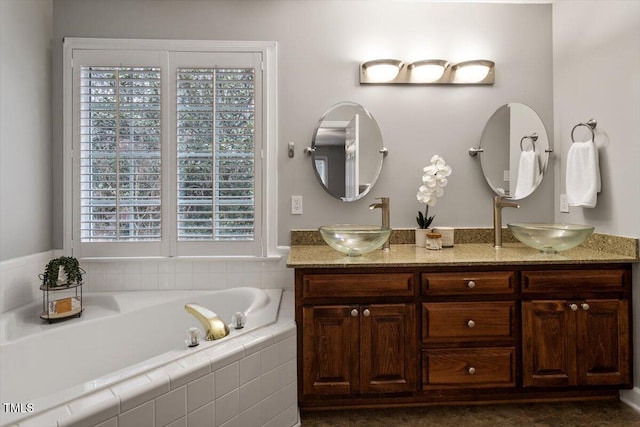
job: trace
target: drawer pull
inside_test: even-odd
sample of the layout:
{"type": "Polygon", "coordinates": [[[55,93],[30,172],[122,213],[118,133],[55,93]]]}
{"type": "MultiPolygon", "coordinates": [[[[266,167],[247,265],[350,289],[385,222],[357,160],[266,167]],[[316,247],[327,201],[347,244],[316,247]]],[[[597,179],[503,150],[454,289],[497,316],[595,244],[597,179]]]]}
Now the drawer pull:
{"type": "Polygon", "coordinates": [[[476,324],[475,321],[471,320],[470,319],[467,323],[468,327],[470,328],[474,328],[476,324]]]}
{"type": "Polygon", "coordinates": [[[582,303],[581,306],[581,308],[585,311],[589,310],[590,307],[588,303],[582,303]]]}
{"type": "Polygon", "coordinates": [[[468,281],[467,286],[469,289],[473,289],[476,285],[476,284],[473,280],[469,280],[471,281],[468,281]]]}
{"type": "Polygon", "coordinates": [[[473,367],[469,367],[468,370],[469,375],[474,375],[476,373],[476,369],[473,367]]]}
{"type": "Polygon", "coordinates": [[[369,309],[365,309],[363,312],[363,314],[365,317],[369,317],[370,315],[371,314],[369,309]]]}
{"type": "Polygon", "coordinates": [[[569,304],[569,308],[573,311],[577,311],[578,309],[578,305],[574,303],[570,303],[572,304],[569,304]]]}
{"type": "Polygon", "coordinates": [[[357,317],[358,315],[358,310],[356,309],[352,309],[350,313],[352,317],[357,317]]]}

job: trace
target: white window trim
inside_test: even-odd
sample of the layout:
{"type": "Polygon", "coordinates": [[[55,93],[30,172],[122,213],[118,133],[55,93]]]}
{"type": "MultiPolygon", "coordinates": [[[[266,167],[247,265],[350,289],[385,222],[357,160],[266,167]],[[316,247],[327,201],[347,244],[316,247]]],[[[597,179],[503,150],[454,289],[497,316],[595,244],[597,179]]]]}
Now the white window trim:
{"type": "Polygon", "coordinates": [[[236,259],[277,258],[281,252],[277,245],[277,143],[278,139],[277,126],[277,43],[272,41],[234,41],[122,39],[65,38],[63,44],[63,187],[63,234],[64,238],[63,249],[64,253],[70,256],[74,254],[73,227],[74,216],[65,213],[73,212],[73,105],[73,70],[72,65],[74,49],[116,49],[139,50],[160,49],[180,51],[261,52],[263,56],[263,129],[264,141],[262,155],[263,159],[262,182],[262,253],[260,257],[244,256],[219,256],[215,258],[236,259]]]}

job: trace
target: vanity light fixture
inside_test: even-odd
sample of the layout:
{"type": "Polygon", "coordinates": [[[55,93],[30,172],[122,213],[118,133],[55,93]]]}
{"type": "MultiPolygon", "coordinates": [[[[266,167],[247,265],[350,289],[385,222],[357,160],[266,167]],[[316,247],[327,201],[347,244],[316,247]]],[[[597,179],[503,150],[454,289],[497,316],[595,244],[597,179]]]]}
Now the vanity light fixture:
{"type": "Polygon", "coordinates": [[[478,85],[491,85],[495,83],[495,65],[493,61],[480,59],[461,62],[456,64],[450,64],[447,60],[437,59],[431,59],[416,61],[405,66],[402,61],[393,59],[382,59],[368,61],[360,64],[360,84],[413,84],[432,85],[449,84],[478,85]]]}
{"type": "Polygon", "coordinates": [[[471,60],[455,64],[452,68],[455,75],[455,79],[461,83],[474,84],[481,83],[491,77],[491,83],[494,83],[494,70],[495,64],[493,61],[485,60],[471,60]]]}
{"type": "Polygon", "coordinates": [[[409,71],[413,80],[418,83],[433,83],[441,79],[449,66],[448,61],[435,59],[437,60],[424,60],[415,62],[409,65],[409,71]]]}
{"type": "Polygon", "coordinates": [[[361,72],[365,74],[371,83],[386,83],[395,79],[398,75],[400,70],[403,66],[402,61],[391,59],[382,59],[378,60],[374,60],[366,62],[361,65],[361,72]]]}

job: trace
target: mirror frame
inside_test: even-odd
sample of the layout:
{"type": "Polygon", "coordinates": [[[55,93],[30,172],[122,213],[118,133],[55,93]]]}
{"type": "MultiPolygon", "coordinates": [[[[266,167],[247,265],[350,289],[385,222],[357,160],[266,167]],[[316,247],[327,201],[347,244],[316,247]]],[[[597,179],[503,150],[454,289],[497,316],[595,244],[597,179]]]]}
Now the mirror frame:
{"type": "Polygon", "coordinates": [[[513,200],[521,200],[531,195],[540,186],[549,163],[549,153],[553,152],[546,127],[537,112],[527,105],[522,103],[512,102],[498,107],[487,121],[482,133],[479,149],[470,150],[471,155],[479,152],[482,172],[486,182],[495,194],[513,200]],[[516,197],[518,164],[523,151],[530,151],[534,149],[538,156],[539,178],[528,190],[516,197]],[[508,171],[509,175],[510,188],[507,192],[500,183],[508,182],[503,178],[508,171]],[[518,116],[515,120],[512,116],[514,112],[518,112],[518,116]],[[508,143],[508,152],[504,153],[504,147],[508,143]],[[502,156],[500,160],[495,160],[496,156],[502,156]],[[517,111],[513,111],[515,106],[519,107],[517,111]],[[506,163],[507,167],[498,168],[506,163]],[[512,129],[515,122],[516,130],[512,129]]]}
{"type": "MultiPolygon", "coordinates": [[[[359,200],[369,193],[379,178],[387,151],[384,147],[382,135],[376,121],[369,111],[362,105],[351,101],[345,101],[335,104],[325,111],[318,121],[313,134],[311,147],[312,167],[317,180],[325,192],[336,199],[346,202],[359,200]],[[323,123],[336,121],[337,127],[325,126],[328,140],[335,136],[335,140],[344,140],[347,145],[348,135],[348,128],[346,123],[350,123],[355,119],[356,121],[355,129],[356,139],[354,150],[350,152],[349,147],[345,146],[345,157],[354,152],[356,153],[356,159],[359,153],[365,151],[370,162],[368,181],[365,189],[360,191],[359,179],[360,165],[356,160],[357,177],[352,188],[357,191],[356,196],[348,196],[339,194],[331,190],[325,182],[332,168],[330,161],[325,154],[318,151],[319,147],[331,144],[319,144],[319,137],[323,130],[323,123]],[[348,108],[354,110],[352,115],[346,114],[344,119],[336,115],[336,111],[348,108]],[[360,140],[359,136],[363,127],[367,130],[368,139],[360,140]],[[374,165],[373,160],[380,156],[374,165]],[[318,166],[324,164],[323,168],[318,166]],[[372,144],[377,145],[371,148],[372,144]],[[344,130],[340,129],[344,125],[344,130]]],[[[346,168],[346,157],[345,164],[340,167],[346,168]]]]}

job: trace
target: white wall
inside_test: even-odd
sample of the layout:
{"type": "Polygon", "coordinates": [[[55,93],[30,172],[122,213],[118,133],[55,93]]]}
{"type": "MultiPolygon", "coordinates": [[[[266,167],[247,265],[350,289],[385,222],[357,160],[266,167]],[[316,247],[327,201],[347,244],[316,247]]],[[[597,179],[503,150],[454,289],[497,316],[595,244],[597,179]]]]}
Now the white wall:
{"type": "Polygon", "coordinates": [[[52,173],[51,70],[52,0],[0,0],[0,254],[0,261],[24,256],[52,249],[52,173]]]}
{"type": "MultiPolygon", "coordinates": [[[[424,207],[415,200],[423,169],[435,153],[440,155],[454,168],[445,194],[429,212],[436,215],[435,226],[491,226],[491,192],[482,177],[478,158],[470,158],[467,149],[478,144],[485,122],[500,105],[510,102],[523,102],[538,111],[549,130],[553,128],[552,105],[551,4],[474,4],[401,1],[320,1],[246,0],[242,1],[154,0],[105,1],[87,0],[54,0],[54,105],[61,105],[61,53],[63,36],[246,40],[269,40],[278,42],[279,131],[278,244],[288,245],[291,228],[314,228],[321,224],[338,222],[379,223],[380,213],[366,208],[376,197],[391,196],[391,222],[393,227],[414,227],[416,213],[424,207]],[[358,102],[367,107],[379,123],[389,153],[378,184],[363,200],[346,204],[330,197],[322,191],[311,168],[311,160],[301,152],[310,143],[317,120],[333,104],[346,100],[358,102]],[[426,58],[444,58],[454,62],[471,58],[488,58],[496,61],[496,85],[484,87],[359,86],[358,63],[378,57],[395,57],[408,61],[426,58]],[[303,195],[304,215],[290,216],[290,195],[303,195]],[[286,147],[289,140],[296,143],[295,158],[287,158],[286,147]]],[[[523,201],[521,210],[505,210],[505,221],[531,219],[547,221],[553,220],[553,180],[551,175],[534,195],[523,201]]],[[[61,112],[56,107],[54,114],[55,165],[61,164],[62,130],[61,112]]],[[[60,203],[54,211],[55,246],[62,247],[60,203]]],[[[56,169],[53,194],[61,194],[61,176],[56,169]]]]}
{"type": "MultiPolygon", "coordinates": [[[[599,232],[638,238],[640,234],[640,85],[640,1],[572,1],[564,0],[553,3],[553,17],[554,131],[559,160],[556,164],[556,221],[594,224],[599,232]],[[570,136],[573,126],[592,118],[597,119],[596,140],[599,148],[602,183],[602,191],[598,196],[597,206],[592,209],[572,207],[570,214],[559,213],[559,195],[565,191],[566,156],[571,142],[570,136]]],[[[634,355],[640,355],[640,300],[636,297],[633,304],[634,318],[634,355]]],[[[623,394],[624,398],[640,409],[640,388],[623,394]]],[[[640,358],[635,356],[635,384],[640,384],[640,358]]],[[[638,289],[640,270],[636,264],[634,270],[634,292],[638,289]]]]}

